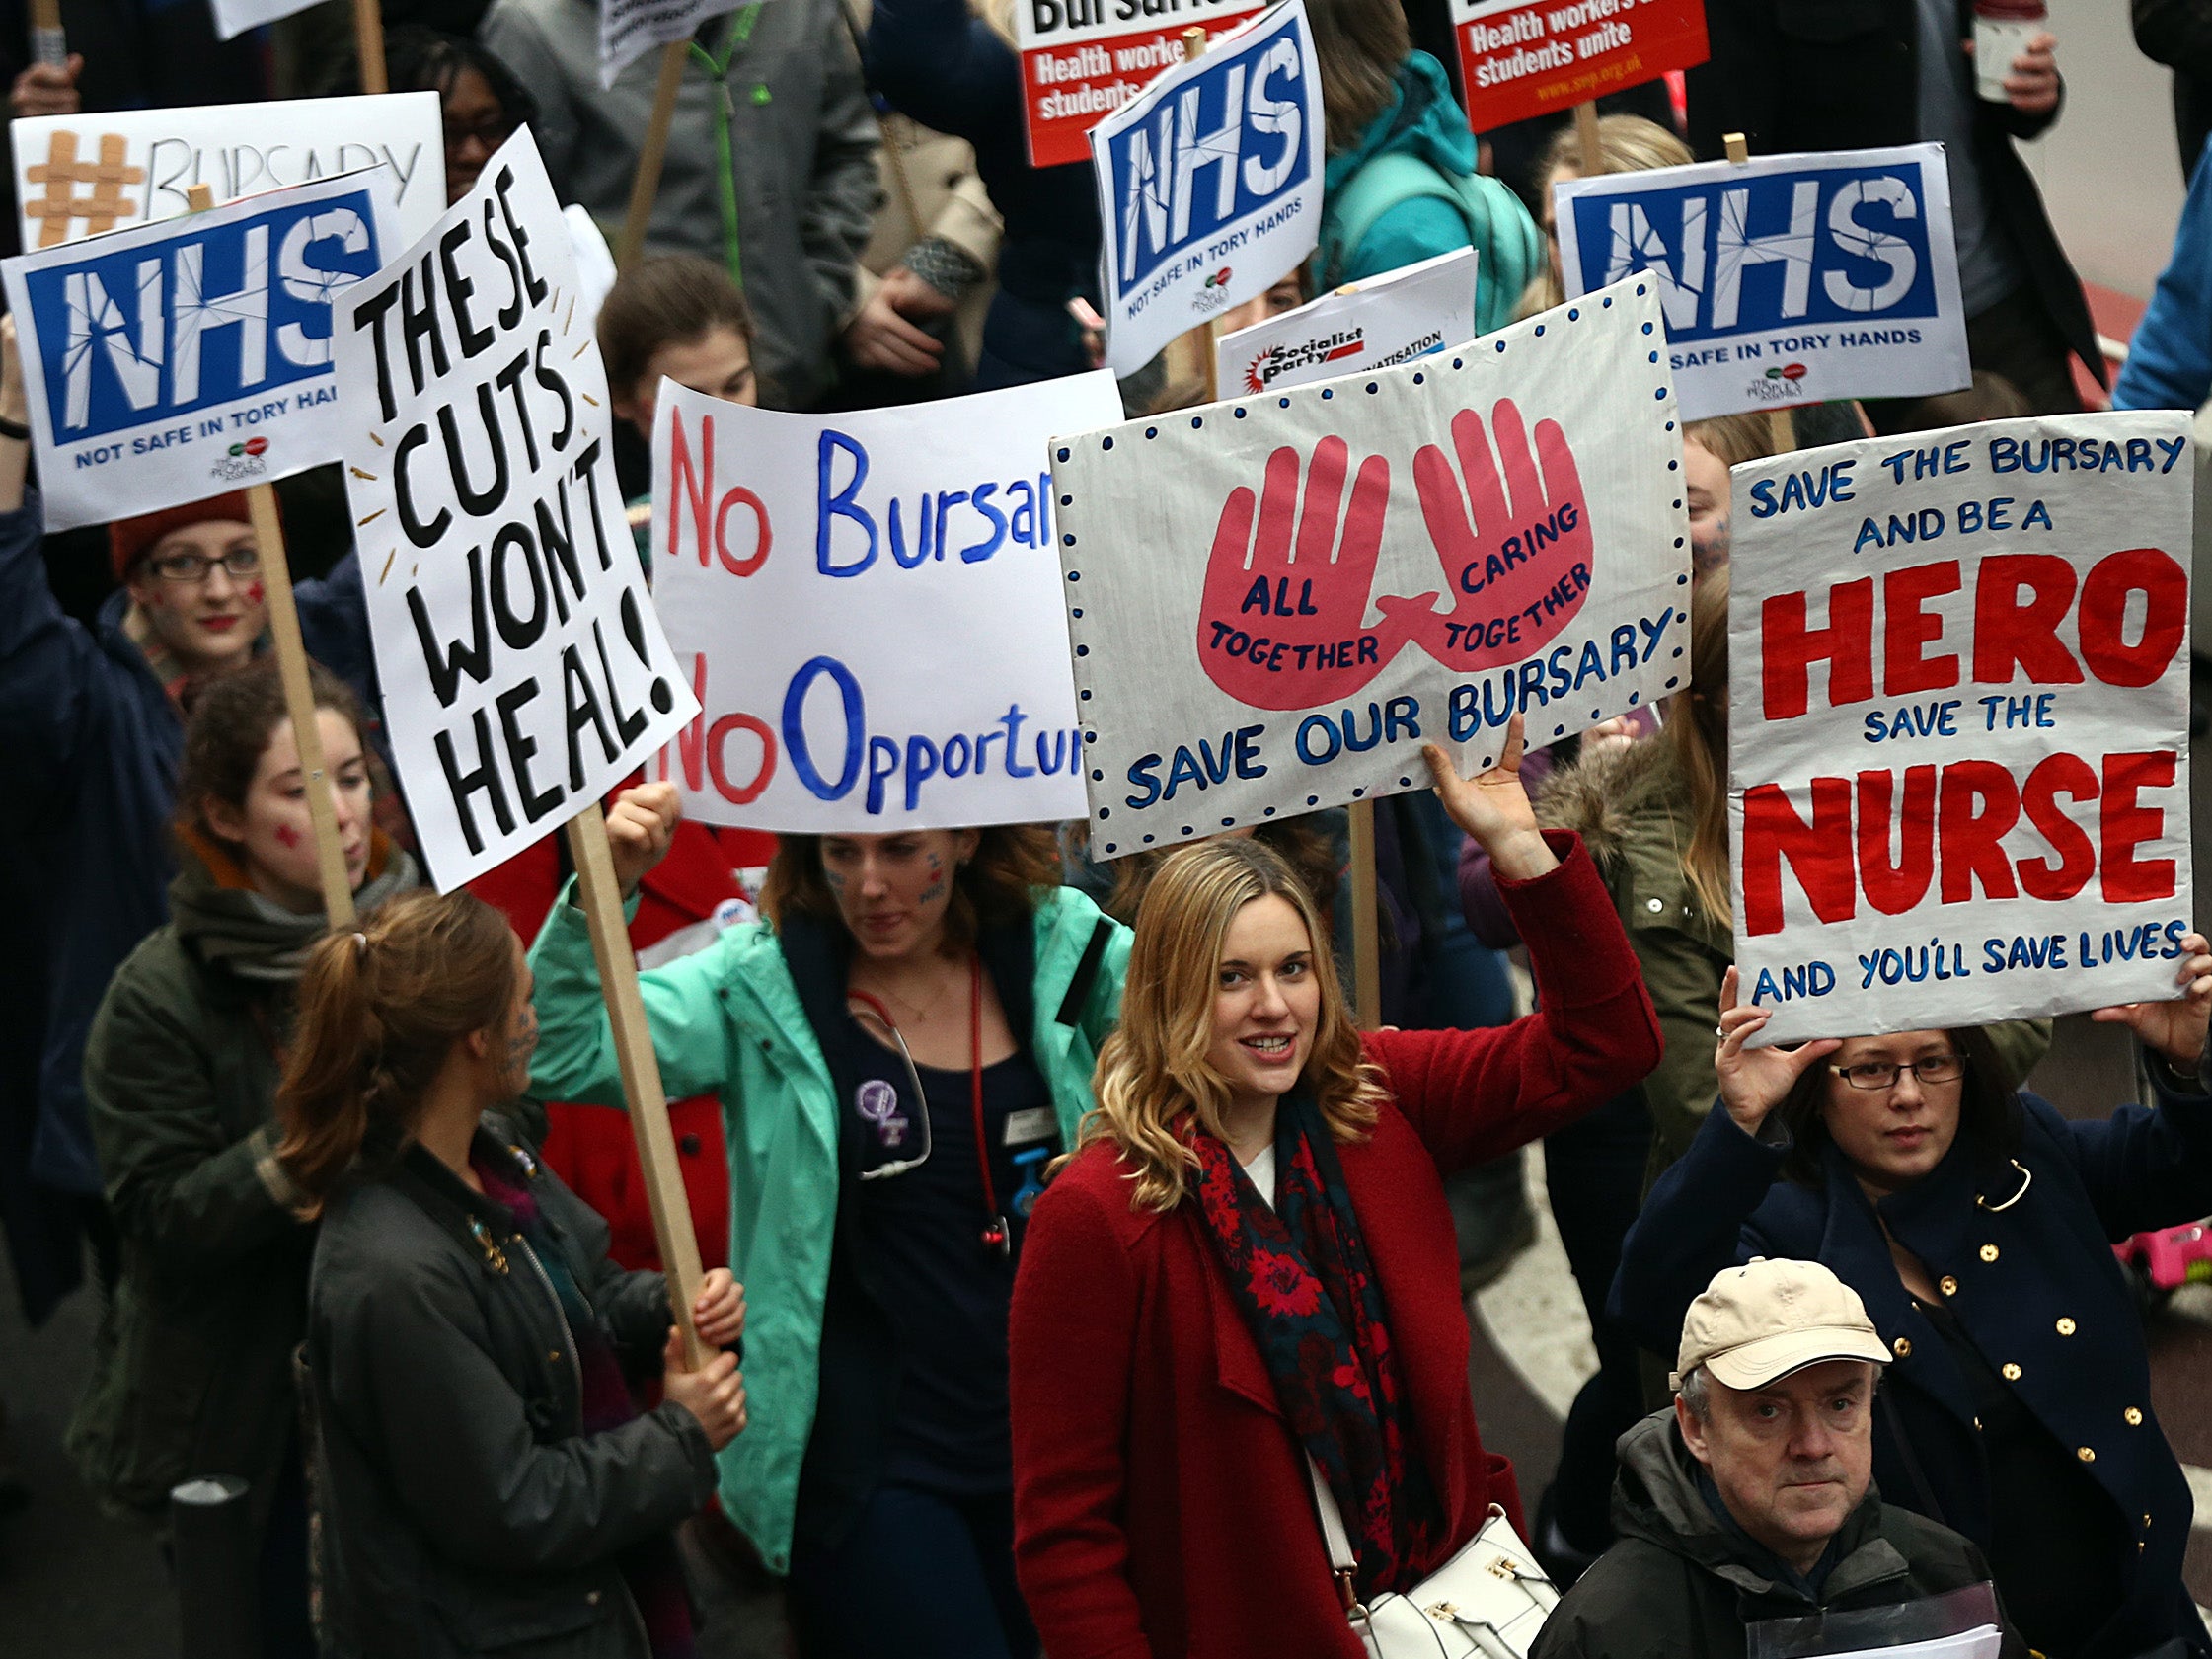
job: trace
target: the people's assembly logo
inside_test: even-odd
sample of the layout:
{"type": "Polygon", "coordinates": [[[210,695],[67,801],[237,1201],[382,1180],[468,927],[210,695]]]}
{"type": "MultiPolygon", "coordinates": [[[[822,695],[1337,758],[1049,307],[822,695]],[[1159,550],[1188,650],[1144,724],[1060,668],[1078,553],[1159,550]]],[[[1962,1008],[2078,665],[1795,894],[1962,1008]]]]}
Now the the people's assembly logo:
{"type": "Polygon", "coordinates": [[[1805,394],[1800,385],[1810,372],[1803,362],[1792,361],[1786,364],[1770,366],[1746,387],[1748,395],[1755,400],[1770,403],[1785,403],[1805,401],[1805,394]]]}
{"type": "Polygon", "coordinates": [[[1359,355],[1365,350],[1364,331],[1356,326],[1322,337],[1268,346],[1252,359],[1246,372],[1246,387],[1250,393],[1262,393],[1282,374],[1359,355]]]}
{"type": "Polygon", "coordinates": [[[258,435],[232,444],[216,459],[210,471],[210,477],[229,483],[243,482],[266,475],[268,466],[263,458],[269,447],[269,439],[258,435]]]}

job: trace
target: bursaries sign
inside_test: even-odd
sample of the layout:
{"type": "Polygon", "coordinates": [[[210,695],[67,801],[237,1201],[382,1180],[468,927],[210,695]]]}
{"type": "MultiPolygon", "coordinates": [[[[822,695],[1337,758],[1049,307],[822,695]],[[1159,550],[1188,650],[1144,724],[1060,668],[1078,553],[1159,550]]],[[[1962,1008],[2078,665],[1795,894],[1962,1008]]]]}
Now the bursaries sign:
{"type": "Polygon", "coordinates": [[[1452,0],[1451,14],[1471,125],[1479,132],[1586,102],[1705,62],[1709,52],[1702,0],[1452,0]]]}
{"type": "Polygon", "coordinates": [[[1090,156],[1087,133],[1164,70],[1183,62],[1182,31],[1198,26],[1214,34],[1237,27],[1267,0],[1016,0],[1012,15],[1021,55],[1025,122],[1031,165],[1039,167],[1084,161],[1090,156]]]}
{"type": "Polygon", "coordinates": [[[706,820],[783,831],[863,832],[1065,819],[1085,810],[1047,461],[1048,436],[1119,416],[1112,377],[1101,372],[923,406],[812,416],[741,408],[663,382],[655,418],[653,557],[656,592],[679,662],[689,666],[703,713],[660,759],[661,774],[678,779],[691,813],[706,820]]]}
{"type": "Polygon", "coordinates": [[[347,478],[386,715],[412,814],[437,884],[446,891],[510,857],[615,785],[697,713],[650,604],[613,471],[605,372],[586,319],[561,211],[526,128],[509,141],[433,230],[340,306],[338,343],[347,478]]]}
{"type": "Polygon", "coordinates": [[[446,206],[441,113],[435,91],[252,104],[125,111],[18,119],[10,126],[23,248],[40,248],[187,214],[192,186],[206,185],[218,206],[252,194],[378,168],[373,180],[393,207],[396,234],[404,243],[424,234],[446,206]]]}
{"type": "Polygon", "coordinates": [[[1736,956],[1747,999],[1776,1010],[1762,1040],[1786,1041],[2034,1017],[2175,995],[2173,964],[2190,921],[2187,591],[2193,482],[2187,416],[2170,412],[2014,420],[1836,446],[1737,468],[1730,630],[1731,842],[1735,853],[1736,956]]]}
{"type": "Polygon", "coordinates": [[[0,266],[19,335],[48,529],[65,529],[205,498],[247,484],[268,482],[339,458],[342,432],[332,355],[334,303],[376,270],[397,245],[383,183],[373,171],[265,195],[197,215],[23,256],[0,266]]]}
{"type": "Polygon", "coordinates": [[[1531,743],[1545,743],[1673,691],[1687,681],[1688,560],[1677,427],[1651,283],[1635,280],[1446,353],[1362,377],[1126,423],[1055,444],[1053,476],[1096,852],[1112,858],[1288,814],[1423,786],[1422,741],[1488,765],[1512,716],[1524,713],[1531,743]]]}
{"type": "Polygon", "coordinates": [[[1684,416],[1689,419],[1815,401],[1930,395],[1963,388],[1970,377],[1943,147],[1924,143],[1892,149],[1768,157],[1559,182],[1555,188],[1562,267],[1569,294],[1579,294],[1647,270],[1658,285],[1684,416]]]}
{"type": "Polygon", "coordinates": [[[1162,75],[1089,135],[1101,207],[1107,362],[1119,376],[1133,373],[1176,337],[1227,309],[1259,295],[1311,255],[1318,239],[1322,203],[1324,137],[1318,64],[1302,0],[1286,0],[1200,58],[1162,75]]]}

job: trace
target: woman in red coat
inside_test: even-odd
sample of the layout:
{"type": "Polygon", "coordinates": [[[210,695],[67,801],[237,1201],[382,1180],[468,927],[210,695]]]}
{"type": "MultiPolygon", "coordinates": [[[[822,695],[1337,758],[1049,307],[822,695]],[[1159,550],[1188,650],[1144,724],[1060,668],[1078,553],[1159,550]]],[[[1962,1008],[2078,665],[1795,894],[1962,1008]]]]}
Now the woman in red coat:
{"type": "Polygon", "coordinates": [[[1138,915],[1119,1031],[1103,1048],[1082,1145],[1036,1206],[1013,1300],[1011,1336],[1017,1563],[1024,1592],[1052,1659],[1250,1659],[1360,1654],[1317,1521],[1316,1470],[1355,1550],[1357,1596],[1409,1589],[1469,1542],[1494,1503],[1523,1525],[1510,1464],[1481,1447],[1468,1388],[1469,1333],[1442,1176],[1554,1131],[1641,1079],[1660,1057],[1657,1023],[1612,903],[1575,838],[1540,834],[1518,777],[1519,717],[1498,767],[1462,781],[1433,746],[1425,754],[1449,815],[1487,852],[1531,953],[1542,1012],[1495,1030],[1357,1033],[1309,898],[1279,857],[1248,840],[1184,848],[1165,863],[1138,915]]]}

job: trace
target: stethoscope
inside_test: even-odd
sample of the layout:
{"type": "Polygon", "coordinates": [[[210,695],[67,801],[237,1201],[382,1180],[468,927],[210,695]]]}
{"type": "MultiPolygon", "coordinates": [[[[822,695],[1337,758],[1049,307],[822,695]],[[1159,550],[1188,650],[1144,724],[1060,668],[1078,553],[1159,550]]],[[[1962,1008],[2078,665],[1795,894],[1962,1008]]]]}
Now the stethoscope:
{"type": "MultiPolygon", "coordinates": [[[[980,1056],[982,968],[980,955],[971,957],[970,1042],[970,1096],[979,1179],[987,1218],[979,1239],[984,1247],[1005,1255],[1011,1254],[1011,1226],[997,1199],[985,1132],[980,1056]]],[[[869,993],[847,989],[848,1008],[855,1003],[890,1034],[910,1082],[922,1126],[922,1145],[918,1157],[897,1160],[860,1172],[863,1181],[886,1178],[904,1173],[925,1165],[935,1150],[927,1097],[908,1045],[885,1005],[869,993]]],[[[1026,1217],[1041,1190],[1040,1162],[1027,1169],[1025,1185],[1014,1196],[1014,1209],[1026,1217]]]]}

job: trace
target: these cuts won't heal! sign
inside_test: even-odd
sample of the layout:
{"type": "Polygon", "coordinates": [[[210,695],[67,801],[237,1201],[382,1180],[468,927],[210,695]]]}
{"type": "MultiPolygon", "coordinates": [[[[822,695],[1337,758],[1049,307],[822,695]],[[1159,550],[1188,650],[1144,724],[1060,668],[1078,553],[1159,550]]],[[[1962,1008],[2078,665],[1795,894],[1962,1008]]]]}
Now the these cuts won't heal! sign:
{"type": "Polygon", "coordinates": [[[1428,786],[1419,746],[1433,740],[1470,766],[1493,763],[1514,714],[1526,715],[1529,742],[1546,744],[1687,684],[1689,569],[1679,431],[1650,283],[1635,280],[1446,352],[1381,371],[1127,422],[1054,443],[1053,475],[1095,856],[1119,857],[1309,810],[1428,786]]]}
{"type": "Polygon", "coordinates": [[[661,631],[629,529],[612,461],[608,387],[559,206],[527,127],[488,162],[477,185],[420,240],[341,305],[339,343],[348,494],[393,750],[428,866],[441,890],[450,890],[539,840],[637,769],[698,711],[661,631]]]}
{"type": "Polygon", "coordinates": [[[2177,995],[2174,968],[2192,912],[2187,765],[2188,595],[2193,471],[2187,415],[2146,412],[1999,421],[1807,451],[1734,468],[1729,812],[1734,863],[1735,949],[1745,999],[1776,1011],[1760,1040],[1784,1042],[2046,1016],[2177,995]]]}
{"type": "Polygon", "coordinates": [[[333,366],[334,305],[391,257],[396,241],[386,180],[379,169],[257,196],[206,212],[20,256],[1,267],[18,331],[48,530],[99,523],[205,498],[336,460],[343,447],[338,383],[333,366]]]}

